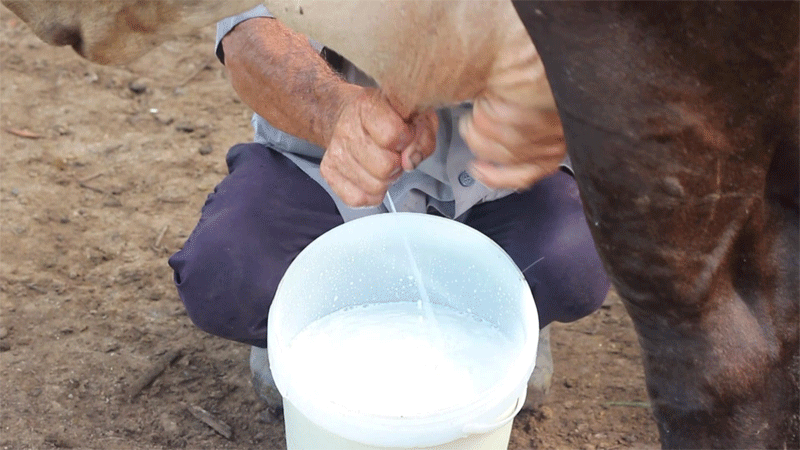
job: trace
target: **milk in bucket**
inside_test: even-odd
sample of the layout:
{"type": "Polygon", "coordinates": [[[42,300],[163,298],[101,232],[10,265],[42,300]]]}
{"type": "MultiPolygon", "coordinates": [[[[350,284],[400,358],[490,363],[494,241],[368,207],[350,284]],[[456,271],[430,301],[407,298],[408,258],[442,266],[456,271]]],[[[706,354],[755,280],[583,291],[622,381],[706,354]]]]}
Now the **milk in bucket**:
{"type": "Polygon", "coordinates": [[[284,401],[288,448],[365,449],[447,448],[506,449],[512,420],[524,401],[527,382],[535,361],[539,323],[530,290],[516,266],[501,248],[480,233],[454,221],[420,214],[399,213],[366,217],[341,225],[311,243],[292,263],[280,285],[269,314],[268,343],[270,364],[275,381],[284,401]],[[433,334],[417,304],[419,289],[404,246],[410,245],[429,296],[436,325],[433,334]],[[400,232],[409,237],[406,245],[400,232]]]}
{"type": "Polygon", "coordinates": [[[494,326],[476,317],[441,306],[432,306],[439,339],[431,339],[425,317],[419,312],[416,304],[411,302],[393,302],[351,307],[326,316],[312,323],[293,339],[289,346],[290,359],[288,363],[296,377],[293,382],[323,402],[333,402],[368,415],[418,416],[468,403],[477,395],[489,389],[505,372],[504,362],[513,358],[514,344],[494,326]]]}

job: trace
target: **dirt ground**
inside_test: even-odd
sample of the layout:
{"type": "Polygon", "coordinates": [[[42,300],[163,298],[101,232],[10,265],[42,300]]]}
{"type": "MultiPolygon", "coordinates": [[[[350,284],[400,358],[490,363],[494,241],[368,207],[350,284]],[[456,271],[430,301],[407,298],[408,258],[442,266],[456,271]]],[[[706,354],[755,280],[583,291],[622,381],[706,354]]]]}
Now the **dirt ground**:
{"type": "MultiPolygon", "coordinates": [[[[0,449],[92,448],[99,449],[285,449],[282,420],[274,420],[252,391],[249,379],[249,347],[207,335],[195,328],[186,315],[174,289],[167,258],[181,246],[195,224],[206,196],[226,173],[224,155],[231,145],[251,139],[250,112],[231,90],[221,65],[212,57],[213,27],[166,45],[125,67],[101,67],[81,60],[68,48],[50,48],[36,39],[10,12],[0,9],[0,360],[0,449]],[[200,406],[219,422],[220,433],[192,414],[200,406]],[[148,387],[141,388],[142,380],[166,361],[167,366],[148,387]]],[[[552,333],[555,373],[551,395],[541,411],[521,413],[515,420],[510,449],[592,449],[657,448],[657,434],[647,402],[639,351],[631,325],[618,298],[611,293],[601,311],[572,325],[556,324],[552,333]]]]}

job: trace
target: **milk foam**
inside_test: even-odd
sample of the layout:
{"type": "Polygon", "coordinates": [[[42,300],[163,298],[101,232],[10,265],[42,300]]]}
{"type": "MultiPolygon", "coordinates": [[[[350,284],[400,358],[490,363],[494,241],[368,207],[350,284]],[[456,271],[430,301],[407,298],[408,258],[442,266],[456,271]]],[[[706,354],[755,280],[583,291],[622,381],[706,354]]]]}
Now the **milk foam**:
{"type": "Polygon", "coordinates": [[[428,327],[415,302],[395,302],[346,308],[315,321],[302,330],[290,343],[286,353],[293,386],[320,401],[334,402],[358,413],[381,416],[409,416],[422,415],[469,403],[503,377],[518,348],[493,325],[476,317],[435,304],[431,304],[438,331],[436,339],[431,339],[428,327]]]}

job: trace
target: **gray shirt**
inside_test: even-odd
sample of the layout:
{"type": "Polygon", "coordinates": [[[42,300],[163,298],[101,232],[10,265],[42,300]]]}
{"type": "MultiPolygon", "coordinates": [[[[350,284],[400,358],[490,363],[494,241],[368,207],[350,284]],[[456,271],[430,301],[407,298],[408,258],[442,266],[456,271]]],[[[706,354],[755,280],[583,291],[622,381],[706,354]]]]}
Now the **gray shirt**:
{"type": "MultiPolygon", "coordinates": [[[[435,152],[421,163],[414,171],[404,173],[388,190],[397,210],[402,211],[426,213],[434,209],[447,218],[460,219],[474,205],[504,197],[514,191],[489,189],[471,177],[467,170],[472,154],[458,132],[458,119],[469,111],[469,104],[437,110],[439,125],[435,152]]],[[[353,208],[344,204],[321,176],[319,166],[324,149],[286,133],[270,125],[266,119],[254,114],[251,121],[255,131],[255,141],[281,152],[322,186],[331,195],[345,221],[364,216],[387,211],[389,202],[375,207],[353,208]]],[[[217,23],[216,54],[224,63],[224,55],[220,42],[227,33],[242,21],[255,17],[273,17],[265,7],[261,5],[242,14],[224,19],[217,23]]],[[[349,82],[364,86],[374,86],[375,83],[345,59],[341,74],[349,82]]],[[[312,46],[319,51],[324,47],[311,39],[312,46]]]]}

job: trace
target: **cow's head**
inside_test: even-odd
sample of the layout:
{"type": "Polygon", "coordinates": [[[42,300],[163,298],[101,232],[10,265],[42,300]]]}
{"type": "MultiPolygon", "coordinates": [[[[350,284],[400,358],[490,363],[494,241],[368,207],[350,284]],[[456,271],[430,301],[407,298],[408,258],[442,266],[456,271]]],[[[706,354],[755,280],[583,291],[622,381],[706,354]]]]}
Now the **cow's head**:
{"type": "Polygon", "coordinates": [[[132,60],[170,38],[212,23],[224,17],[247,10],[258,4],[259,0],[49,0],[2,0],[3,4],[28,24],[39,38],[52,45],[70,45],[82,56],[97,63],[106,64],[123,63],[132,60]]]}

